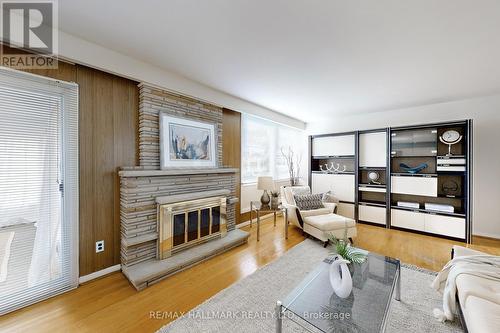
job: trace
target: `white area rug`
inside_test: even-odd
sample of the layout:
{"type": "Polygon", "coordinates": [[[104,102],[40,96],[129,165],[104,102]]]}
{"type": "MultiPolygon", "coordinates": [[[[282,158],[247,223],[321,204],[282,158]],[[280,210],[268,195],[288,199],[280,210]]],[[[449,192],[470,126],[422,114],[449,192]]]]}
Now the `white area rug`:
{"type": "MultiPolygon", "coordinates": [[[[307,239],[290,250],[284,255],[275,261],[260,269],[251,275],[219,293],[180,318],[159,330],[161,333],[173,332],[275,332],[274,307],[277,300],[282,299],[311,271],[324,259],[328,256],[329,249],[324,249],[319,242],[307,239]]],[[[463,332],[457,318],[454,323],[440,323],[435,320],[432,314],[432,309],[441,305],[441,296],[430,288],[430,284],[434,276],[431,272],[408,266],[403,266],[401,271],[402,279],[402,289],[401,302],[392,301],[386,331],[391,332],[463,332]]],[[[285,317],[283,323],[283,332],[305,332],[302,328],[285,317]]]]}

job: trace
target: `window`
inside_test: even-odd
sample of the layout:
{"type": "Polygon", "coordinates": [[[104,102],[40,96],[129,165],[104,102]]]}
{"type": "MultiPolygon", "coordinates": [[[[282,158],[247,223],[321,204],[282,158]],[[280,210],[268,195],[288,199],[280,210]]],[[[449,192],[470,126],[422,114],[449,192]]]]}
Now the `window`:
{"type": "MultiPolygon", "coordinates": [[[[304,154],[307,141],[303,131],[251,116],[243,114],[242,119],[242,183],[253,183],[257,181],[257,177],[262,176],[271,176],[276,180],[283,180],[288,179],[288,167],[285,160],[282,155],[281,149],[287,150],[290,148],[294,151],[295,155],[304,157],[304,154]]],[[[306,158],[302,158],[303,163],[306,158]]],[[[300,173],[304,174],[304,170],[300,173]]]]}
{"type": "Polygon", "coordinates": [[[77,286],[78,282],[78,88],[76,84],[61,82],[25,73],[2,68],[0,72],[0,277],[0,315],[41,300],[77,286]]]}

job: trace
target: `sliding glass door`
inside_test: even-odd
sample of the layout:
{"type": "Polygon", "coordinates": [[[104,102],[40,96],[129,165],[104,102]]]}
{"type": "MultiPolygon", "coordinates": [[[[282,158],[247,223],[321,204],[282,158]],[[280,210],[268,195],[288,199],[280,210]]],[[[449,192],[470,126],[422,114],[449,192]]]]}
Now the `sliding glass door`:
{"type": "Polygon", "coordinates": [[[25,73],[1,68],[0,73],[0,315],[76,287],[78,282],[78,98],[78,88],[76,84],[61,82],[25,73]]]}

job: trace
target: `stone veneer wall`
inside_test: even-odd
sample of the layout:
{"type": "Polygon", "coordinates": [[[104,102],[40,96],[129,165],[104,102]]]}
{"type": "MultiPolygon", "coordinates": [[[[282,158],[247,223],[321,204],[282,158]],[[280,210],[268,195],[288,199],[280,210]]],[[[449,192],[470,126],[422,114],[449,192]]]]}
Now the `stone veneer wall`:
{"type": "Polygon", "coordinates": [[[160,168],[159,135],[159,112],[163,111],[172,116],[187,119],[206,122],[215,124],[216,141],[218,166],[222,166],[222,117],[223,113],[222,108],[194,99],[175,94],[143,83],[139,84],[140,89],[139,104],[139,157],[141,166],[157,168],[160,168]]]}

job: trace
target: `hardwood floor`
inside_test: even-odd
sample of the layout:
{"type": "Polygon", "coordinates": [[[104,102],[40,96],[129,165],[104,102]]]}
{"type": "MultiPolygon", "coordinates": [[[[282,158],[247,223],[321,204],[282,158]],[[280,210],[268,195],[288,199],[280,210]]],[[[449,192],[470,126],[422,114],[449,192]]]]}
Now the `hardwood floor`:
{"type": "MultiPolygon", "coordinates": [[[[272,219],[268,219],[261,225],[261,240],[256,243],[256,226],[242,228],[251,232],[248,244],[239,247],[171,277],[140,292],[135,291],[122,274],[117,272],[100,279],[92,281],[70,292],[4,316],[0,320],[0,332],[153,332],[173,319],[166,318],[154,319],[151,314],[156,311],[181,313],[186,312],[235,282],[251,274],[261,267],[281,256],[290,248],[301,242],[304,238],[298,229],[291,227],[288,240],[284,239],[283,221],[279,219],[277,227],[273,227],[272,219]]],[[[448,260],[452,245],[461,243],[443,239],[366,225],[359,224],[355,245],[371,251],[398,258],[405,262],[438,271],[448,260]]],[[[500,255],[500,241],[478,238],[472,248],[495,254],[500,255]]]]}

